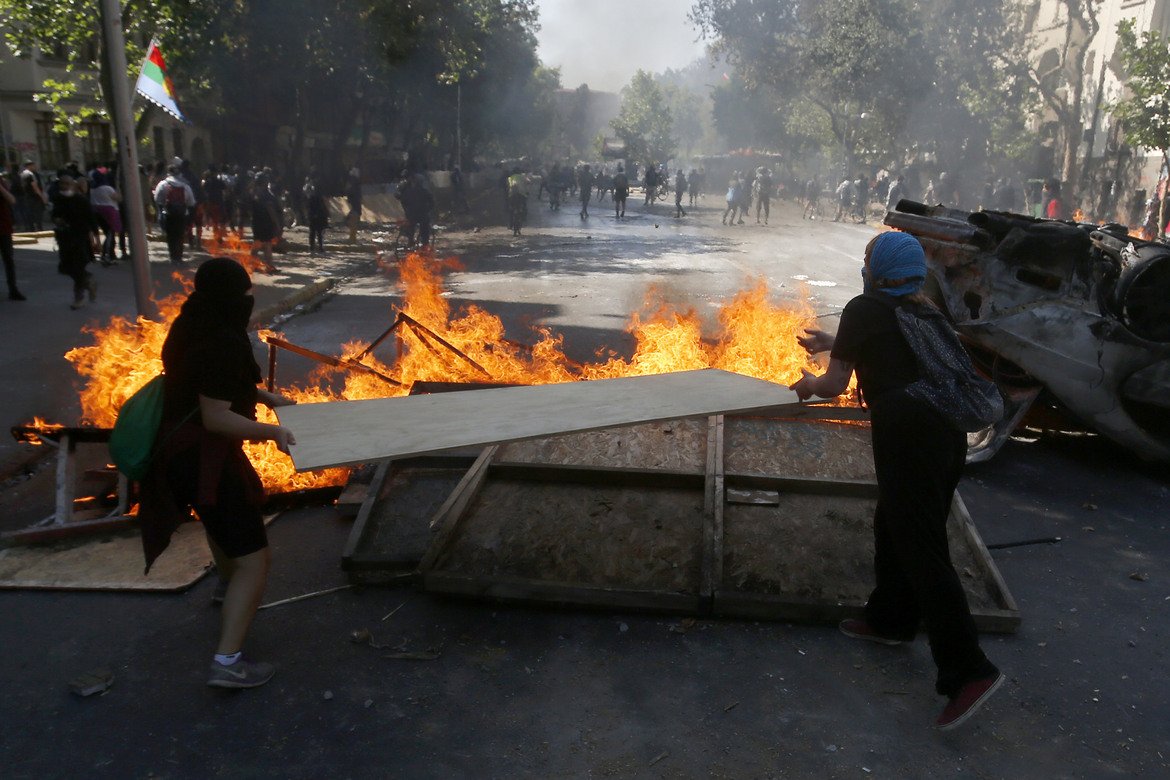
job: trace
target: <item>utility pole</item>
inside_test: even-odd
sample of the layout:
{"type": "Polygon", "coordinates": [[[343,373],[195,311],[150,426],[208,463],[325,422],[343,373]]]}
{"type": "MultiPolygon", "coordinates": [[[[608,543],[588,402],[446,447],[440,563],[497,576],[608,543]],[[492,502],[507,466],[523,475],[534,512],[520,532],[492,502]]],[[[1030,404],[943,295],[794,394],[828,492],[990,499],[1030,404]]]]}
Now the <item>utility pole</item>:
{"type": "Polygon", "coordinates": [[[461,157],[462,142],[461,139],[461,81],[456,81],[457,91],[457,97],[456,136],[456,166],[462,170],[461,157]]]}
{"type": "Polygon", "coordinates": [[[152,288],[143,204],[144,200],[139,173],[136,133],[131,107],[130,91],[127,79],[127,64],[120,3],[116,0],[101,0],[103,47],[109,78],[112,115],[117,143],[119,166],[123,174],[124,189],[123,196],[127,204],[132,265],[137,311],[140,316],[155,319],[158,315],[157,308],[151,296],[152,288]]]}

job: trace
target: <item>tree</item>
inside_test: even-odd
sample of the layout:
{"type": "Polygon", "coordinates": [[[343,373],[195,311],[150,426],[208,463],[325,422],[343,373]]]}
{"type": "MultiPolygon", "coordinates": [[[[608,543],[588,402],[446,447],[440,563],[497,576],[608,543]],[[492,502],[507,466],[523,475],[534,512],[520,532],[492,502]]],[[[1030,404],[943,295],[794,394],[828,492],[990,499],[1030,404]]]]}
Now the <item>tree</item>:
{"type": "Polygon", "coordinates": [[[672,137],[673,121],[662,91],[649,73],[639,69],[622,92],[622,100],[618,117],[610,122],[614,131],[626,144],[628,159],[643,160],[646,164],[666,162],[674,157],[677,141],[672,137]]]}
{"type": "MultiPolygon", "coordinates": [[[[1147,31],[1138,36],[1132,19],[1127,19],[1118,24],[1118,42],[1116,51],[1126,77],[1126,89],[1130,96],[1111,107],[1112,113],[1122,122],[1127,141],[1132,145],[1157,150],[1162,154],[1162,171],[1170,169],[1170,40],[1153,31],[1147,31]]],[[[1164,194],[1159,203],[1158,236],[1164,237],[1166,222],[1166,198],[1164,194]]]]}

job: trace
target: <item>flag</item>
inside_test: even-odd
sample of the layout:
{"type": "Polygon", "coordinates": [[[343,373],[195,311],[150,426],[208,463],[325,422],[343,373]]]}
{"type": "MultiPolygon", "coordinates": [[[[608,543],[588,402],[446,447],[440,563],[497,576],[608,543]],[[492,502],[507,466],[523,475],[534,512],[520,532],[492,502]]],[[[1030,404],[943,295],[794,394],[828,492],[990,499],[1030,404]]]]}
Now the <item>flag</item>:
{"type": "Polygon", "coordinates": [[[136,86],[136,91],[154,104],[181,121],[187,122],[178,106],[176,93],[172,82],[167,74],[165,62],[156,41],[152,40],[142,67],[136,86]]]}

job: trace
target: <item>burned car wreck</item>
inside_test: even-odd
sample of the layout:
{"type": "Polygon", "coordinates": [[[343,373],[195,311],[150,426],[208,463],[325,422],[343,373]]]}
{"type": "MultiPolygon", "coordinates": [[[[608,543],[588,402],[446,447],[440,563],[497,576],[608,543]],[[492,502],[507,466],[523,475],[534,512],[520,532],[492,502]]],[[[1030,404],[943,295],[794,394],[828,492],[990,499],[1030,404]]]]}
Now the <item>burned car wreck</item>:
{"type": "Polygon", "coordinates": [[[1125,226],[1042,220],[1006,212],[969,212],[903,200],[885,218],[886,225],[915,235],[925,248],[928,264],[926,291],[951,319],[981,371],[994,381],[1005,396],[1006,417],[995,427],[970,436],[968,461],[988,460],[1034,406],[1065,410],[1084,426],[1151,460],[1170,461],[1170,246],[1134,239],[1125,226]]]}

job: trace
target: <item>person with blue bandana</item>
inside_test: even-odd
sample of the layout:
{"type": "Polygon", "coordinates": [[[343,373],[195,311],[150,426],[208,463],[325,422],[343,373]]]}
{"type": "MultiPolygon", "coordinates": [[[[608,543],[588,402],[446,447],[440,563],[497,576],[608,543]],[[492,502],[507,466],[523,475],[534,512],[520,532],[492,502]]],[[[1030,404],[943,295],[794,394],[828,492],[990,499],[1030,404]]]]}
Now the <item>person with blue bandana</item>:
{"type": "Polygon", "coordinates": [[[921,293],[927,271],[924,252],[916,237],[900,232],[883,232],[867,244],[862,275],[865,292],[846,304],[836,336],[810,329],[798,342],[812,354],[830,350],[829,367],[820,377],[807,371],[791,387],[803,401],[810,397],[833,398],[844,392],[854,371],[871,416],[872,445],[879,496],[874,518],[875,586],[867,602],[863,618],[844,620],[839,628],[850,637],[892,646],[913,640],[921,623],[925,628],[937,669],[936,690],[949,701],[934,725],[942,730],[954,728],[969,718],[1001,685],[1005,676],[982,653],[966,595],[951,560],[946,526],[952,500],[966,457],[966,436],[926,403],[909,395],[905,388],[919,378],[917,359],[898,326],[896,307],[905,303],[934,305],[921,293]]]}

